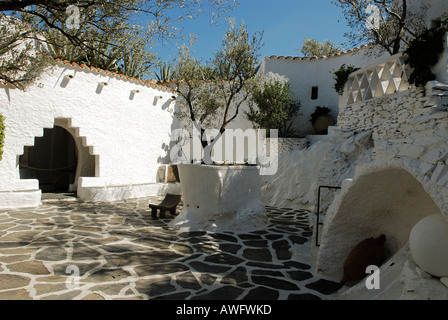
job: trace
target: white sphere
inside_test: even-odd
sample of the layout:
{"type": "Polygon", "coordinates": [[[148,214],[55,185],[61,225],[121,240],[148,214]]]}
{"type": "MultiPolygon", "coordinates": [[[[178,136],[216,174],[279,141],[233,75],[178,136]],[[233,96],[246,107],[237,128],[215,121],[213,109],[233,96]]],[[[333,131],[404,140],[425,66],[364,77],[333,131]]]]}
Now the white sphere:
{"type": "Polygon", "coordinates": [[[410,250],[415,263],[422,269],[433,276],[440,277],[448,277],[448,220],[441,214],[437,214],[426,217],[418,222],[411,231],[409,240],[410,250]]]}

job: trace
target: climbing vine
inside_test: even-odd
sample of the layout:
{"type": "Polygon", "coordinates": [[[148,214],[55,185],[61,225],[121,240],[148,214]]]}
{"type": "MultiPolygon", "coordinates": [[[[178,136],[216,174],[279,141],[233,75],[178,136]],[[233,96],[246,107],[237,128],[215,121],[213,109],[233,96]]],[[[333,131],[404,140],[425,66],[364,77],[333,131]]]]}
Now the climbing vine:
{"type": "Polygon", "coordinates": [[[3,150],[4,143],[5,127],[4,122],[4,118],[0,113],[0,161],[2,160],[3,150]]]}
{"type": "Polygon", "coordinates": [[[339,95],[342,95],[344,91],[344,86],[348,79],[350,74],[360,69],[360,68],[355,67],[352,65],[348,65],[343,64],[337,71],[333,72],[334,77],[333,77],[335,81],[334,88],[339,95]]]}
{"type": "Polygon", "coordinates": [[[439,26],[427,30],[413,40],[405,52],[404,52],[408,57],[405,62],[407,64],[413,69],[409,79],[410,83],[416,86],[424,86],[427,82],[435,79],[435,75],[430,68],[436,65],[444,49],[444,41],[445,35],[448,30],[448,17],[444,16],[441,21],[439,26]]]}

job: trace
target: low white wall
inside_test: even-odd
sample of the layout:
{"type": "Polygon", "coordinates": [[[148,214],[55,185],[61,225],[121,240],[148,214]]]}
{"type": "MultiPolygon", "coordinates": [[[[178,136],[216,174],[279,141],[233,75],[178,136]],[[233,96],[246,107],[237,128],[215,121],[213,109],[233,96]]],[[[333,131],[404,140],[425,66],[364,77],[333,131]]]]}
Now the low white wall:
{"type": "MultiPolygon", "coordinates": [[[[156,86],[100,70],[59,62],[56,66],[49,69],[32,85],[23,91],[9,86],[0,86],[0,113],[6,117],[5,143],[3,159],[0,163],[0,207],[31,206],[40,204],[40,192],[37,181],[20,180],[18,163],[19,157],[24,151],[24,146],[33,146],[35,137],[43,136],[43,128],[51,128],[59,122],[67,123],[67,128],[74,136],[78,150],[83,150],[94,156],[95,175],[89,178],[89,188],[114,186],[126,188],[126,192],[118,192],[122,197],[131,198],[142,193],[132,191],[133,187],[156,183],[157,171],[160,163],[166,161],[171,131],[179,126],[172,113],[173,105],[172,99],[173,93],[161,86],[156,86]]],[[[81,196],[92,193],[77,189],[81,196]]]]}

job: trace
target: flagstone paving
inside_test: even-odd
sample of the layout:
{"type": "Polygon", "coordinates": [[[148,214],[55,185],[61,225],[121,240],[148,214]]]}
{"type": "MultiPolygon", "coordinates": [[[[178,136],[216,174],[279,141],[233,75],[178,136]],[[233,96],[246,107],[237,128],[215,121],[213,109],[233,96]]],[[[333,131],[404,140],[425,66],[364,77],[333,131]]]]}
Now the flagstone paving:
{"type": "Polygon", "coordinates": [[[264,230],[242,234],[230,232],[183,232],[171,230],[167,225],[172,218],[168,213],[166,219],[152,220],[147,198],[113,203],[89,203],[77,201],[55,201],[45,202],[38,208],[28,209],[0,210],[0,299],[46,299],[50,300],[93,299],[108,299],[243,300],[332,299],[341,285],[316,276],[309,262],[311,231],[307,219],[308,211],[267,207],[270,225],[264,230]]]}

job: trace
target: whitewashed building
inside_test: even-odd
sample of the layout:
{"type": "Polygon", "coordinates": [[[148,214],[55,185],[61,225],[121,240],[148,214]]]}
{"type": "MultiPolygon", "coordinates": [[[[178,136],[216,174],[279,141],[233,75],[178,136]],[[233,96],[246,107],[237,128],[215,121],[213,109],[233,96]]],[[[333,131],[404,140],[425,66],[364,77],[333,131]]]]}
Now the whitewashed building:
{"type": "MultiPolygon", "coordinates": [[[[389,53],[381,53],[377,48],[366,45],[330,56],[316,57],[312,57],[270,56],[263,59],[260,71],[266,74],[270,72],[281,76],[290,81],[291,86],[291,90],[295,98],[301,102],[302,106],[300,113],[294,121],[294,127],[299,135],[304,136],[316,133],[315,132],[310,121],[311,115],[317,106],[329,108],[336,123],[339,112],[339,96],[334,87],[335,81],[333,78],[333,72],[337,71],[342,65],[352,65],[358,68],[363,68],[364,66],[373,65],[380,61],[388,59],[389,53]]],[[[408,2],[408,12],[420,12],[424,7],[426,20],[424,23],[429,27],[433,27],[439,21],[443,12],[448,13],[448,3],[444,0],[413,0],[408,2]]]]}
{"type": "Polygon", "coordinates": [[[41,203],[41,192],[64,191],[76,192],[81,199],[93,201],[116,200],[140,197],[159,193],[166,185],[158,183],[157,172],[162,164],[167,163],[171,131],[179,126],[173,114],[174,94],[169,88],[93,68],[64,61],[58,61],[55,66],[47,69],[36,82],[24,90],[6,84],[0,85],[0,112],[5,118],[5,135],[3,159],[0,163],[0,208],[36,206],[41,203]]]}

